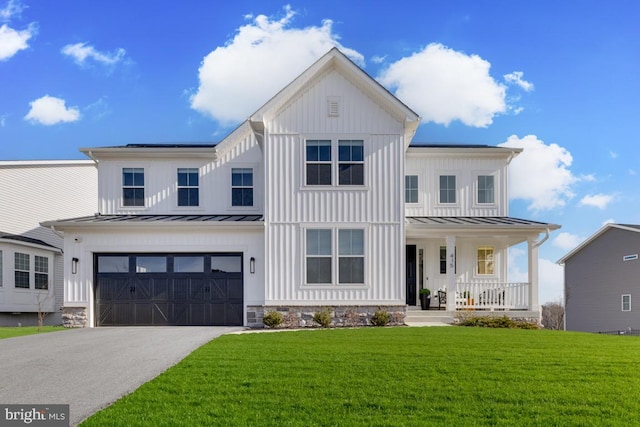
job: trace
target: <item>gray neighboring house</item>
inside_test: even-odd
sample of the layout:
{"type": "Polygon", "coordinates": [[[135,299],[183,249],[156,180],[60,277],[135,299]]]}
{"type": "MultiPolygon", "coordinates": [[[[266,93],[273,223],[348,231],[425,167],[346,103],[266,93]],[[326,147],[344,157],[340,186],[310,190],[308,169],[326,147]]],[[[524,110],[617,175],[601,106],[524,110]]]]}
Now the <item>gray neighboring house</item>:
{"type": "Polygon", "coordinates": [[[640,225],[618,224],[607,224],[557,262],[564,265],[565,313],[565,330],[575,331],[594,332],[624,331],[631,329],[640,329],[640,306],[634,307],[634,300],[640,304],[640,225]]]}

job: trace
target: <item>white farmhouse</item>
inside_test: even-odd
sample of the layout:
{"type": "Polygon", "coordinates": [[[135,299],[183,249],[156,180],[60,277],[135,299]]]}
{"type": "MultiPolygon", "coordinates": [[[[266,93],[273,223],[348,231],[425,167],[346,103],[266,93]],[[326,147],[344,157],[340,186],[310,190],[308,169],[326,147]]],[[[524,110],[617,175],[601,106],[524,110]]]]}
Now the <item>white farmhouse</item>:
{"type": "Polygon", "coordinates": [[[388,310],[394,323],[403,323],[408,308],[416,308],[419,289],[430,288],[433,306],[451,319],[456,310],[483,310],[538,320],[537,248],[548,232],[559,226],[508,217],[507,164],[521,150],[481,146],[410,146],[420,117],[334,48],[275,96],[217,145],[135,145],[81,149],[99,165],[99,214],[44,223],[64,233],[65,272],[64,309],[69,326],[138,325],[242,325],[260,328],[264,312],[279,310],[295,326],[310,326],[313,313],[328,308],[336,324],[364,323],[378,309],[388,310]],[[528,241],[529,279],[526,283],[507,283],[507,248],[528,241]]]}

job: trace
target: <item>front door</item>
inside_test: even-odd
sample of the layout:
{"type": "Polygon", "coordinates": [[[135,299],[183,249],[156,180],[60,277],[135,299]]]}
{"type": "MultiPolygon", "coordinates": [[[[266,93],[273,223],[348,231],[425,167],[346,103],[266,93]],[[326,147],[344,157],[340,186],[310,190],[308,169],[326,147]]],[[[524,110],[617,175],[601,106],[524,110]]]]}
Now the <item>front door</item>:
{"type": "Polygon", "coordinates": [[[416,284],[416,245],[407,245],[406,248],[406,305],[417,305],[416,284]]]}

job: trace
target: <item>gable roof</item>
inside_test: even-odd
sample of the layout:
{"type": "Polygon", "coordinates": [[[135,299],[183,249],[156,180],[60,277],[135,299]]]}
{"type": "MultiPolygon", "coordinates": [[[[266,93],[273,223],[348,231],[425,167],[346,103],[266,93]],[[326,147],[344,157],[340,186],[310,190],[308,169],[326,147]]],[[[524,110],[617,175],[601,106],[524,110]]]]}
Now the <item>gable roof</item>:
{"type": "Polygon", "coordinates": [[[384,107],[392,116],[405,123],[405,141],[408,146],[416,131],[420,121],[420,116],[406,105],[358,66],[339,50],[334,47],[273,97],[247,119],[256,133],[261,134],[264,130],[264,122],[275,114],[301,91],[310,82],[328,70],[336,69],[354,81],[359,88],[369,96],[384,107]]]}
{"type": "Polygon", "coordinates": [[[603,226],[597,231],[592,235],[581,243],[575,248],[563,257],[556,262],[561,265],[595,240],[607,231],[613,228],[619,229],[632,232],[636,232],[640,233],[640,225],[628,224],[620,224],[608,223],[603,226]]]}
{"type": "Polygon", "coordinates": [[[41,240],[20,235],[10,234],[11,233],[0,232],[0,242],[5,241],[25,246],[34,247],[51,251],[61,253],[60,249],[41,240]]]}

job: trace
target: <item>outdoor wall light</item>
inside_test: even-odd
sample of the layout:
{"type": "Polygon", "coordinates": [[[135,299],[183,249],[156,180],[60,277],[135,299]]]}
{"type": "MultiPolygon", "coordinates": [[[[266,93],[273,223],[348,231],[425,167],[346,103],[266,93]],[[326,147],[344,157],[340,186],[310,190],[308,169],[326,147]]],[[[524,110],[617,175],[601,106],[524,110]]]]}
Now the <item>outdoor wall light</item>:
{"type": "Polygon", "coordinates": [[[256,258],[252,257],[250,259],[250,272],[251,274],[255,273],[255,259],[256,258]]]}
{"type": "Polygon", "coordinates": [[[74,257],[72,259],[72,274],[77,274],[77,268],[79,260],[78,258],[74,257]]]}

